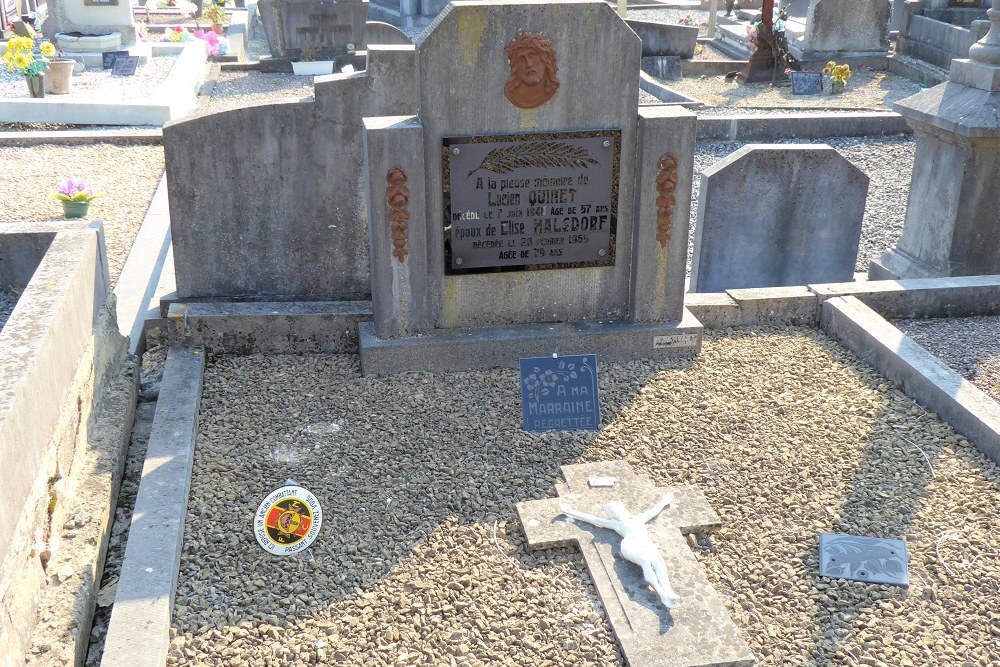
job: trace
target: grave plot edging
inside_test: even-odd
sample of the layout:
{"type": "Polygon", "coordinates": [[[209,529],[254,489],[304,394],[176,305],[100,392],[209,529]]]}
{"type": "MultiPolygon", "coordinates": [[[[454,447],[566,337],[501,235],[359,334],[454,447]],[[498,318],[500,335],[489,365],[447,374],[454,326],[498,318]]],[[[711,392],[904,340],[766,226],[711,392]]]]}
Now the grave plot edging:
{"type": "Polygon", "coordinates": [[[898,384],[904,393],[951,425],[955,430],[965,436],[992,461],[1000,463],[1000,413],[994,400],[900,331],[855,296],[829,298],[822,305],[821,328],[888,379],[898,384]]]}
{"type": "Polygon", "coordinates": [[[174,347],[169,350],[137,496],[102,660],[102,667],[162,667],[166,661],[173,604],[180,563],[205,363],[205,353],[202,349],[174,347]]]}

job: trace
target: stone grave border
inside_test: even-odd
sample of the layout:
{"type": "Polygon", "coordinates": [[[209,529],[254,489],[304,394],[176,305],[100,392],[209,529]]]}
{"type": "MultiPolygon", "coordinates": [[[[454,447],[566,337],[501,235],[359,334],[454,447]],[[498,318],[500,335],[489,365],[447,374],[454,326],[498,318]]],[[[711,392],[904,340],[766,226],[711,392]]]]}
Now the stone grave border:
{"type": "MultiPolygon", "coordinates": [[[[146,335],[167,336],[170,348],[136,507],[157,507],[156,520],[144,518],[130,532],[123,572],[116,594],[116,605],[123,603],[120,641],[109,635],[103,665],[165,665],[170,625],[183,533],[206,351],[205,342],[221,353],[225,331],[234,325],[254,331],[258,338],[252,352],[283,352],[316,345],[290,336],[287,328],[272,336],[273,322],[290,319],[304,305],[288,303],[230,304],[170,304],[171,317],[156,322],[146,335]],[[135,563],[129,563],[130,554],[137,554],[135,563]]],[[[686,294],[685,307],[709,329],[789,324],[819,327],[964,436],[991,459],[1000,463],[1000,405],[888,323],[886,317],[1000,315],[1000,275],[975,277],[892,281],[866,281],[790,287],[731,290],[724,293],[686,294]]],[[[329,304],[317,302],[303,316],[307,321],[339,316],[329,304]]]]}
{"type": "Polygon", "coordinates": [[[4,528],[0,567],[6,612],[10,613],[10,633],[0,637],[0,654],[19,657],[30,648],[30,642],[45,635],[50,644],[49,660],[80,665],[86,656],[91,618],[134,414],[138,381],[136,366],[127,371],[125,341],[117,334],[101,223],[61,222],[55,223],[9,223],[0,227],[0,246],[7,247],[8,268],[15,283],[25,283],[23,293],[0,335],[0,454],[9,464],[5,477],[4,505],[13,509],[14,524],[4,528]],[[70,510],[80,502],[91,518],[69,543],[65,538],[44,568],[32,542],[33,527],[48,521],[59,534],[70,510]],[[34,607],[72,610],[73,617],[36,625],[34,607]],[[61,475],[73,487],[88,494],[67,500],[51,484],[61,475]],[[70,622],[79,629],[74,642],[66,633],[70,622]],[[37,264],[16,261],[25,255],[40,257],[37,264]],[[42,586],[44,581],[54,575],[59,585],[42,586]],[[14,576],[18,584],[5,588],[14,576]]]}
{"type": "Polygon", "coordinates": [[[103,102],[95,100],[81,100],[73,101],[62,96],[49,96],[38,99],[9,99],[0,104],[0,122],[56,123],[86,125],[146,125],[161,126],[168,121],[182,117],[196,106],[198,91],[203,81],[206,59],[205,51],[198,43],[149,43],[153,57],[177,54],[177,61],[155,94],[143,100],[124,102],[103,102]]]}

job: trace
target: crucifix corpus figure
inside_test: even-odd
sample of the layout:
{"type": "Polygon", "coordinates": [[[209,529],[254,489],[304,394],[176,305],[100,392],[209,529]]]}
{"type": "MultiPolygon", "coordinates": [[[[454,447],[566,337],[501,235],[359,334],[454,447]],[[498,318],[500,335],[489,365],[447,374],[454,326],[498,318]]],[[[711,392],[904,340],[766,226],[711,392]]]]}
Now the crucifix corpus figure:
{"type": "Polygon", "coordinates": [[[673,493],[667,493],[655,504],[645,511],[633,517],[621,501],[612,501],[603,506],[605,518],[599,517],[578,511],[567,505],[561,505],[560,509],[566,516],[600,527],[615,530],[622,538],[620,546],[621,555],[627,560],[641,567],[645,579],[657,594],[663,605],[669,609],[674,609],[679,606],[678,597],[670,585],[664,560],[649,534],[647,524],[658,516],[673,500],[673,493]]]}

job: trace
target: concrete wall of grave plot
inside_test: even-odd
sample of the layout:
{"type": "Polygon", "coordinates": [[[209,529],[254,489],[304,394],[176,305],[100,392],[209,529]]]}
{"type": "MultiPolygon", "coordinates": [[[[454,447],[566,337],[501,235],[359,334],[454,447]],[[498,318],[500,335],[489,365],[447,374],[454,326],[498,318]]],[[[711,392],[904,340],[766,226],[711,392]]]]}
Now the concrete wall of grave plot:
{"type": "Polygon", "coordinates": [[[314,99],[243,108],[168,124],[163,131],[177,292],[179,298],[230,297],[347,301],[370,299],[371,291],[368,255],[367,195],[363,165],[362,118],[392,109],[413,109],[413,46],[384,46],[369,50],[368,71],[317,78],[314,99]]]}
{"type": "MultiPolygon", "coordinates": [[[[417,56],[420,120],[423,130],[423,181],[426,187],[427,279],[432,322],[437,328],[480,327],[509,324],[628,317],[635,187],[635,154],[637,143],[640,40],[606,3],[600,1],[556,3],[529,1],[506,5],[490,2],[467,2],[449,5],[433,26],[418,37],[417,56]],[[583,132],[598,129],[620,130],[620,169],[617,181],[617,222],[613,266],[455,275],[445,275],[444,231],[445,219],[443,156],[440,149],[446,137],[493,135],[542,135],[548,132],[583,132]],[[534,108],[519,108],[505,97],[505,85],[513,76],[506,49],[527,28],[549,41],[555,53],[555,65],[558,87],[552,96],[534,108]]],[[[399,155],[400,165],[414,162],[411,156],[399,155]]]]}
{"type": "Polygon", "coordinates": [[[916,15],[911,17],[906,27],[906,34],[899,39],[898,51],[945,69],[949,69],[953,58],[968,58],[969,48],[989,30],[989,22],[985,21],[975,25],[973,30],[956,26],[929,18],[925,16],[916,15]]]}
{"type": "Polygon", "coordinates": [[[696,26],[689,26],[677,24],[668,24],[637,20],[627,20],[626,24],[638,35],[642,42],[642,57],[661,56],[679,56],[683,58],[693,58],[699,30],[696,26]]]}
{"type": "MultiPolygon", "coordinates": [[[[0,602],[0,665],[22,665],[38,620],[38,602],[47,584],[46,565],[59,555],[58,535],[68,506],[61,480],[72,475],[79,456],[90,446],[102,396],[126,356],[125,342],[118,332],[100,228],[83,223],[5,225],[0,234],[0,274],[22,279],[41,246],[49,245],[19,299],[18,304],[0,334],[0,464],[4,471],[0,494],[0,602]]],[[[70,665],[77,650],[70,644],[67,658],[55,661],[70,665]]],[[[89,572],[90,585],[96,573],[89,572]]]]}

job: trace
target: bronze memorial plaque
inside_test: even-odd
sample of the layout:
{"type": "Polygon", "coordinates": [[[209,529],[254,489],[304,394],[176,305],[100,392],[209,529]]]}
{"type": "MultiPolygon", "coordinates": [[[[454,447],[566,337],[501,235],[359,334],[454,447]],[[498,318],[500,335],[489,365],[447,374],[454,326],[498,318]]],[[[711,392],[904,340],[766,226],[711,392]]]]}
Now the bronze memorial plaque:
{"type": "Polygon", "coordinates": [[[448,272],[504,267],[549,266],[587,266],[612,264],[617,209],[614,199],[620,131],[601,131],[490,138],[451,138],[444,141],[449,176],[450,206],[446,223],[446,268],[448,272]]]}

